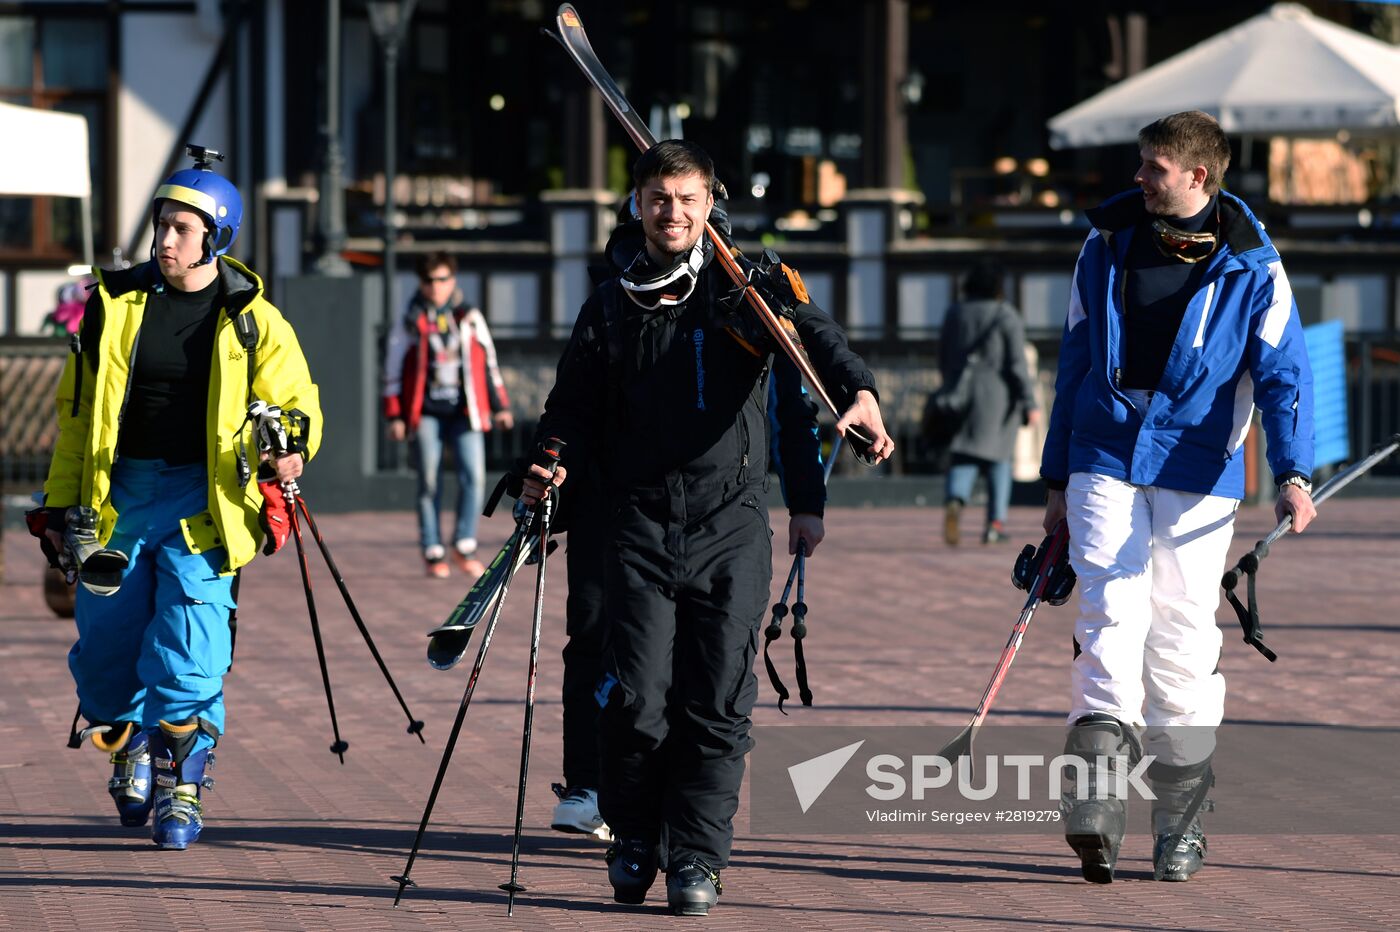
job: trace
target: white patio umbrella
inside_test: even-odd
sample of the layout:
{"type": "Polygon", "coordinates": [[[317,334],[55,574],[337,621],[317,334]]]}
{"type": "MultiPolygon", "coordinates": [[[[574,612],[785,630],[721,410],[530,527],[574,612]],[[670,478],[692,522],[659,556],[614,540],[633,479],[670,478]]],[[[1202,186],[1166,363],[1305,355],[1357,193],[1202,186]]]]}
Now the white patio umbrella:
{"type": "Polygon", "coordinates": [[[0,148],[0,195],[48,195],[80,198],[85,260],[89,266],[93,261],[91,214],[91,190],[87,120],[81,115],[36,109],[0,102],[0,138],[6,141],[0,148]]]}
{"type": "Polygon", "coordinates": [[[1386,135],[1400,132],[1400,48],[1319,18],[1297,3],[1278,3],[1270,9],[1080,103],[1049,120],[1052,148],[1061,149],[1134,142],[1140,128],[1167,114],[1196,108],[1213,115],[1229,134],[1293,136],[1330,135],[1342,130],[1386,135]]]}

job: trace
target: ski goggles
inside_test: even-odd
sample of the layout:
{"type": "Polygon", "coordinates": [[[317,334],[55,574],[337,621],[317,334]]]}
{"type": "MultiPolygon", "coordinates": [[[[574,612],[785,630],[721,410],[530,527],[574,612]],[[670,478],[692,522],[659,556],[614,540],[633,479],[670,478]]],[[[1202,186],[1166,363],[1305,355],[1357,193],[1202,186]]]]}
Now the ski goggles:
{"type": "Polygon", "coordinates": [[[703,235],[686,256],[665,270],[657,272],[645,249],[640,252],[620,277],[620,283],[630,299],[644,309],[653,310],[659,307],[679,305],[688,299],[695,287],[699,274],[707,259],[708,238],[703,235]]]}
{"type": "Polygon", "coordinates": [[[1154,219],[1151,225],[1154,242],[1159,252],[1164,256],[1190,264],[1196,263],[1210,257],[1218,246],[1218,235],[1212,232],[1193,233],[1174,228],[1161,219],[1154,219]]]}

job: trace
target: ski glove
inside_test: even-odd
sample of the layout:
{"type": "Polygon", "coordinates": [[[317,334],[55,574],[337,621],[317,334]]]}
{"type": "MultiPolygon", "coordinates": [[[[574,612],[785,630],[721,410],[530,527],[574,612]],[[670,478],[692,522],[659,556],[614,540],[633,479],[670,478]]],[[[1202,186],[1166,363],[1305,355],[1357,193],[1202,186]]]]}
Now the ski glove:
{"type": "Polygon", "coordinates": [[[53,545],[44,532],[49,529],[62,533],[64,529],[64,510],[39,506],[25,513],[27,527],[32,535],[38,539],[43,553],[51,567],[66,571],[66,567],[62,565],[60,553],[53,545]]]}
{"type": "Polygon", "coordinates": [[[259,488],[263,495],[264,501],[259,517],[259,523],[265,535],[264,545],[262,551],[263,555],[271,555],[279,550],[286,541],[291,531],[291,515],[288,499],[277,479],[275,470],[265,461],[259,466],[257,476],[259,488]]]}

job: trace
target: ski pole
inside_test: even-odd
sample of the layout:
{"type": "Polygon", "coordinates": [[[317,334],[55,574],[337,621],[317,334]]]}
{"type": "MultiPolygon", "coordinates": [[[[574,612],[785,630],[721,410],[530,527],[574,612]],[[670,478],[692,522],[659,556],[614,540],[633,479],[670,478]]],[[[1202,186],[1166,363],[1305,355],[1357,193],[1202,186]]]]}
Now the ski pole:
{"type": "MultiPolygon", "coordinates": [[[[554,495],[548,495],[536,506],[539,548],[531,643],[527,679],[527,687],[522,738],[517,802],[512,850],[511,873],[509,881],[498,886],[508,893],[508,916],[513,916],[513,905],[516,894],[527,889],[518,882],[519,858],[531,741],[535,691],[538,669],[538,658],[542,627],[545,577],[548,552],[547,542],[552,516],[554,495]]],[[[550,438],[542,447],[541,452],[547,463],[540,463],[550,470],[551,478],[557,468],[564,443],[556,438],[550,438]]]]}
{"type": "MultiPolygon", "coordinates": [[[[1236,564],[1223,575],[1221,584],[1231,605],[1234,609],[1244,632],[1244,642],[1253,646],[1271,662],[1276,662],[1277,656],[1263,641],[1262,628],[1258,614],[1255,584],[1260,562],[1269,555],[1270,549],[1292,526],[1292,515],[1286,514],[1276,527],[1251,550],[1242,556],[1236,564]],[[1246,578],[1246,592],[1247,606],[1240,603],[1235,590],[1242,576],[1246,578]]],[[[1332,477],[1311,496],[1314,506],[1319,505],[1392,454],[1400,445],[1400,434],[1396,434],[1385,444],[1376,448],[1371,454],[1332,477]]]]}
{"type": "Polygon", "coordinates": [[[407,732],[417,736],[422,743],[426,743],[422,733],[425,722],[414,718],[358,611],[345,582],[302,496],[297,495],[295,500],[323,556],[349,611],[367,646],[409,722],[407,732]]]}
{"type": "MultiPolygon", "coordinates": [[[[481,643],[450,733],[410,852],[402,874],[390,877],[399,884],[393,906],[398,907],[405,888],[416,885],[410,878],[411,869],[415,861],[459,736],[503,607],[506,594],[514,574],[513,568],[502,580],[500,597],[496,601],[486,624],[481,643]]],[[[520,538],[516,546],[525,546],[524,539],[520,538]]],[[[515,567],[513,558],[509,565],[515,567]]]]}
{"type": "Polygon", "coordinates": [[[1013,581],[1017,587],[1028,591],[1028,597],[1005,645],[990,680],[983,693],[970,724],[939,751],[939,755],[950,762],[965,756],[971,761],[973,736],[988,715],[991,705],[1003,684],[1028,629],[1031,619],[1042,600],[1054,605],[1064,604],[1072,590],[1075,576],[1068,562],[1068,528],[1063,518],[1044,539],[1038,550],[1028,544],[1017,558],[1013,571],[1013,581]]]}
{"type": "MultiPolygon", "coordinates": [[[[406,887],[416,886],[411,877],[411,870],[422,844],[423,838],[464,723],[465,718],[515,574],[521,564],[513,551],[506,555],[505,565],[507,569],[500,582],[499,594],[495,599],[458,711],[451,730],[412,846],[402,874],[390,877],[399,884],[393,905],[397,908],[406,887]]],[[[518,501],[514,509],[518,530],[532,528],[537,516],[537,511],[518,501]]],[[[518,533],[512,536],[516,548],[529,548],[530,541],[528,533],[518,533]]],[[[547,547],[540,546],[540,562],[545,560],[547,547]]]]}
{"type": "MultiPolygon", "coordinates": [[[[781,636],[781,622],[789,613],[788,601],[796,578],[798,582],[797,602],[792,606],[793,623],[791,634],[795,642],[794,651],[800,699],[804,706],[812,706],[812,695],[808,685],[802,642],[807,633],[805,621],[807,606],[804,599],[806,546],[804,541],[799,541],[797,553],[790,569],[781,598],[772,608],[772,617],[764,632],[764,663],[772,686],[778,696],[778,709],[786,715],[783,704],[791,695],[782,682],[769,655],[769,645],[781,636]]],[[[839,434],[834,440],[831,451],[824,466],[823,483],[827,485],[843,439],[839,434]]]]}
{"type": "Polygon", "coordinates": [[[343,766],[344,755],[349,745],[340,735],[331,686],[316,606],[296,503],[299,492],[298,486],[294,479],[281,484],[286,499],[301,572],[318,662],[326,696],[334,738],[330,751],[338,756],[343,766]]]}
{"type": "Polygon", "coordinates": [[[807,681],[803,642],[807,634],[806,617],[808,609],[805,599],[805,570],[806,544],[803,540],[798,546],[798,552],[796,556],[797,580],[797,596],[792,608],[793,623],[790,634],[794,641],[794,651],[799,697],[803,705],[810,707],[812,703],[812,694],[807,681]]]}
{"type": "Polygon", "coordinates": [[[764,661],[770,682],[778,696],[778,709],[785,715],[787,714],[783,707],[783,703],[790,698],[790,693],[782,682],[769,654],[769,646],[782,635],[782,620],[789,614],[788,600],[791,594],[798,568],[798,562],[805,551],[805,541],[799,541],[799,555],[794,561],[789,571],[781,598],[772,607],[772,615],[769,625],[765,628],[764,661]]]}

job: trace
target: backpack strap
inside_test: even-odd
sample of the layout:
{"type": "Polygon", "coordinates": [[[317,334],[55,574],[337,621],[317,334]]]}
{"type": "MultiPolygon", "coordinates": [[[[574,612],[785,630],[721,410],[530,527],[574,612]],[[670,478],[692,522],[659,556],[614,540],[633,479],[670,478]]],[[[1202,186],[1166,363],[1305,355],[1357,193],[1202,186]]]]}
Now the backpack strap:
{"type": "Polygon", "coordinates": [[[253,385],[256,363],[256,347],[259,336],[259,332],[256,320],[250,308],[246,307],[230,316],[238,341],[245,351],[245,358],[247,362],[247,390],[249,403],[253,401],[253,385]]]}

